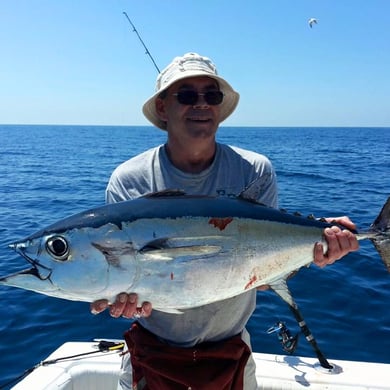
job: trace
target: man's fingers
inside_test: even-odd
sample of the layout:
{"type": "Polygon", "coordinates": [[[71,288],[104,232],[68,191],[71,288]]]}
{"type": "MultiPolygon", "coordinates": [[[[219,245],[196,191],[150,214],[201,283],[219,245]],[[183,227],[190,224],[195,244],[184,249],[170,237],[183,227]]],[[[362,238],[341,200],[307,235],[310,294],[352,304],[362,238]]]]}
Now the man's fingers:
{"type": "Polygon", "coordinates": [[[108,306],[109,305],[107,300],[106,299],[102,299],[91,303],[90,308],[92,314],[98,314],[105,310],[108,306]]]}
{"type": "Polygon", "coordinates": [[[126,304],[124,307],[122,312],[122,316],[125,318],[132,318],[136,312],[137,310],[137,294],[131,293],[127,296],[127,299],[126,304]]]}
{"type": "Polygon", "coordinates": [[[323,246],[319,243],[316,244],[314,250],[314,261],[319,267],[323,267],[329,264],[331,264],[340,259],[346,255],[350,252],[355,251],[359,249],[359,244],[354,234],[348,230],[341,230],[338,226],[333,226],[324,230],[324,236],[327,242],[328,249],[325,255],[323,253],[323,246]]]}
{"type": "Polygon", "coordinates": [[[125,293],[121,293],[117,295],[115,302],[111,305],[110,306],[110,315],[115,318],[122,316],[129,298],[127,294],[125,293]]]}
{"type": "Polygon", "coordinates": [[[149,317],[152,311],[152,306],[150,302],[143,302],[142,306],[138,307],[138,297],[136,293],[132,293],[128,294],[123,292],[117,295],[115,302],[111,304],[105,299],[94,301],[96,302],[91,303],[91,311],[94,315],[100,313],[106,309],[109,308],[110,315],[115,318],[122,317],[126,318],[141,317],[149,317]]]}
{"type": "Polygon", "coordinates": [[[324,257],[323,249],[323,245],[320,243],[316,243],[314,249],[314,261],[316,265],[322,268],[323,267],[326,265],[326,261],[324,257]]]}
{"type": "Polygon", "coordinates": [[[146,317],[150,316],[150,315],[152,311],[152,304],[149,302],[143,302],[142,307],[143,316],[146,317]]]}

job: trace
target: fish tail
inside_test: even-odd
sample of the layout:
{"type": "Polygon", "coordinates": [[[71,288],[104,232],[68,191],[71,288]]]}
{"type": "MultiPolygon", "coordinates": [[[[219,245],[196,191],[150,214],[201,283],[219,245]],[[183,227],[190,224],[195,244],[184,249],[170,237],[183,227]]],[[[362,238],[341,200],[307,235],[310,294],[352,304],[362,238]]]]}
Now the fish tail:
{"type": "Polygon", "coordinates": [[[370,227],[370,231],[376,234],[370,238],[382,259],[389,272],[390,272],[390,197],[389,197],[383,207],[381,211],[376,219],[370,227]]]}

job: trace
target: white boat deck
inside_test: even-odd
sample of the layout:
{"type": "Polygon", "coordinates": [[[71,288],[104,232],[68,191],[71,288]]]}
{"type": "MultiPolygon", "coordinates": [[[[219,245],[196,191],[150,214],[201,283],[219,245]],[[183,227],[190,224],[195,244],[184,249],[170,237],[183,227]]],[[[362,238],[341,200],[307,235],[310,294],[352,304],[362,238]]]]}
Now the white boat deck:
{"type": "MultiPolygon", "coordinates": [[[[390,389],[390,364],[346,361],[329,359],[330,363],[335,366],[334,373],[329,373],[320,367],[317,360],[313,358],[268,354],[254,353],[257,368],[256,372],[259,390],[289,390],[310,388],[310,390],[341,390],[345,389],[362,390],[371,390],[390,389]]],[[[99,352],[99,353],[80,358],[71,359],[46,366],[40,366],[23,380],[13,387],[13,390],[113,390],[117,390],[118,376],[121,358],[118,352],[99,352]]],[[[96,350],[96,342],[67,342],[51,354],[46,360],[69,356],[96,350]]]]}

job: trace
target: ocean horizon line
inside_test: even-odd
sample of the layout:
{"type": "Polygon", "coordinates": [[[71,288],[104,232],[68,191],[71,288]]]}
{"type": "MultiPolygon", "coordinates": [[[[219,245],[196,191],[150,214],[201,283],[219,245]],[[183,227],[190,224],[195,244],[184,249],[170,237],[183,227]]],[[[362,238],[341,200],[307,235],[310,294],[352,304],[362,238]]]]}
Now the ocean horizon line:
{"type": "MultiPolygon", "coordinates": [[[[300,125],[282,126],[252,125],[220,125],[219,127],[220,129],[227,128],[249,128],[253,129],[257,128],[262,129],[301,129],[335,129],[339,128],[352,129],[390,129],[390,126],[367,126],[353,125],[343,126],[339,125],[327,126],[322,125],[310,126],[306,125],[298,126],[300,125]]],[[[121,128],[119,127],[127,128],[150,128],[160,130],[152,125],[130,125],[102,124],[38,124],[40,123],[32,124],[27,124],[9,123],[1,124],[0,122],[0,127],[13,127],[17,126],[24,127],[112,127],[121,128]]]]}

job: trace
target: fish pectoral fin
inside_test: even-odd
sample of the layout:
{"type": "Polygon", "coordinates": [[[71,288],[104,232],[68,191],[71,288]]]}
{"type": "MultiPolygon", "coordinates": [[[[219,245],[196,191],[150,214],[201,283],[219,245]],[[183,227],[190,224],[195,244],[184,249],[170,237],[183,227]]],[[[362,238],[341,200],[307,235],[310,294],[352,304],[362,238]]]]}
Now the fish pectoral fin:
{"type": "Polygon", "coordinates": [[[204,258],[206,256],[214,255],[219,253],[223,249],[219,246],[211,245],[191,245],[193,246],[170,247],[158,249],[154,248],[148,246],[143,248],[140,253],[145,256],[145,260],[174,260],[178,258],[184,258],[191,257],[191,259],[198,257],[204,258]]]}
{"type": "Polygon", "coordinates": [[[147,260],[174,260],[178,258],[184,259],[190,257],[193,259],[197,257],[203,257],[217,254],[222,251],[222,246],[218,245],[215,245],[215,237],[177,237],[175,238],[161,238],[148,242],[139,252],[146,257],[147,260]],[[208,241],[211,244],[207,244],[208,241]]]}

